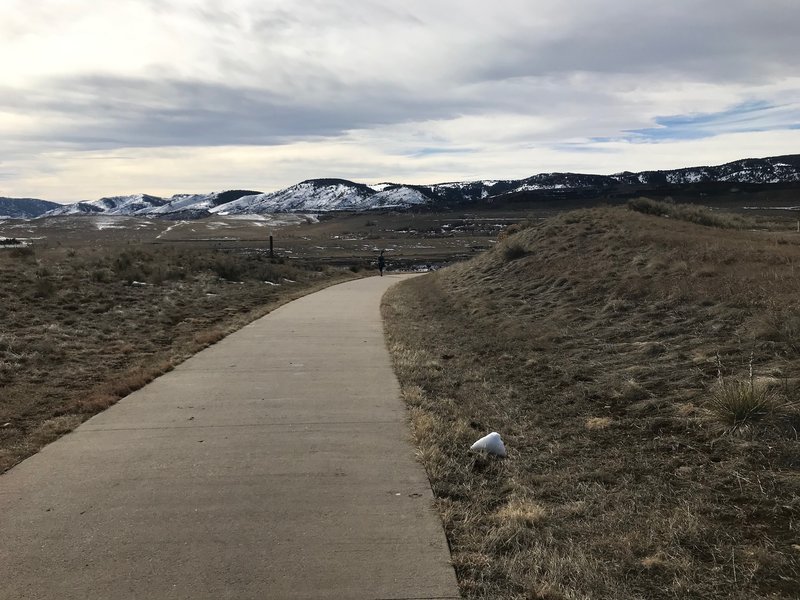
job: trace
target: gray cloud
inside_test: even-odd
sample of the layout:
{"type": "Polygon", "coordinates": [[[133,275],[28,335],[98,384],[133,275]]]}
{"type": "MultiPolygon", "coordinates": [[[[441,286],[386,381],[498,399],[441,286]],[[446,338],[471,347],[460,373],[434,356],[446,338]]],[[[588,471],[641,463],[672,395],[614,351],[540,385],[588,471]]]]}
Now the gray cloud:
{"type": "Polygon", "coordinates": [[[511,36],[484,49],[484,59],[476,61],[472,75],[476,80],[564,74],[574,72],[636,74],[651,78],[669,75],[698,80],[720,82],[768,80],[778,76],[800,74],[795,58],[800,50],[800,38],[797,34],[797,25],[800,21],[800,3],[783,1],[755,3],[745,0],[733,0],[723,3],[675,0],[664,3],[645,3],[603,2],[601,10],[581,10],[590,1],[567,6],[564,10],[575,12],[563,27],[541,38],[527,35],[518,29],[511,36]]]}
{"type": "Polygon", "coordinates": [[[316,32],[322,29],[338,29],[345,27],[369,26],[379,28],[389,24],[401,23],[410,26],[423,25],[423,21],[410,11],[391,3],[377,2],[363,0],[359,2],[322,0],[306,0],[300,5],[295,5],[290,9],[282,7],[256,7],[249,15],[255,33],[259,31],[284,31],[289,27],[295,26],[316,32]]]}
{"type": "MultiPolygon", "coordinates": [[[[62,79],[55,85],[32,94],[5,89],[0,94],[0,107],[32,114],[48,115],[61,124],[20,136],[18,140],[60,141],[89,149],[173,145],[193,146],[278,144],[297,139],[337,136],[349,130],[396,123],[415,118],[444,118],[451,114],[453,106],[446,101],[408,94],[403,91],[381,86],[360,88],[357,93],[325,102],[308,104],[264,90],[203,82],[174,80],[151,81],[146,79],[102,76],[62,79]]],[[[341,82],[331,81],[329,87],[345,86],[341,82]]]]}

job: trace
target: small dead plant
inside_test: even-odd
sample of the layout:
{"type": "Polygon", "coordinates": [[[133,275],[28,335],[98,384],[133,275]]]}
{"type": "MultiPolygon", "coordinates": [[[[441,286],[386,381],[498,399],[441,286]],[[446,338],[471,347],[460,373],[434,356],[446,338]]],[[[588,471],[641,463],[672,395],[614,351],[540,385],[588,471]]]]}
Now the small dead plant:
{"type": "Polygon", "coordinates": [[[749,374],[747,378],[724,378],[722,372],[722,365],[719,355],[717,355],[718,374],[717,380],[712,389],[710,398],[707,404],[710,411],[724,424],[734,430],[744,427],[779,411],[786,404],[782,400],[780,395],[767,384],[755,380],[753,366],[753,353],[751,352],[749,364],[749,374]]]}

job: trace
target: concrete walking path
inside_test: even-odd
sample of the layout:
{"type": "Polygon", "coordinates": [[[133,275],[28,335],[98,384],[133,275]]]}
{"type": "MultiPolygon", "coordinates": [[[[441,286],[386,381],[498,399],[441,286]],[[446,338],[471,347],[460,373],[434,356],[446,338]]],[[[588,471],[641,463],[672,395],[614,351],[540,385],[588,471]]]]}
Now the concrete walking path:
{"type": "Polygon", "coordinates": [[[432,508],[432,495],[424,470],[414,460],[403,406],[384,341],[379,302],[384,291],[402,276],[372,277],[341,284],[289,303],[199,354],[97,416],[0,477],[0,599],[320,599],[442,599],[459,597],[444,532],[432,508]]]}

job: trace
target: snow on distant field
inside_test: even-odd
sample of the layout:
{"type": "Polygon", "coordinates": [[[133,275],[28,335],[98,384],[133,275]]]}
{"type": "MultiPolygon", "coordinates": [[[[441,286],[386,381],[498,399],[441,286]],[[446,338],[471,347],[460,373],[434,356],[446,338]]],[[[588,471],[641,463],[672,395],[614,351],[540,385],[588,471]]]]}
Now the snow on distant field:
{"type": "Polygon", "coordinates": [[[124,220],[109,218],[95,218],[93,222],[94,226],[99,230],[110,229],[124,229],[128,227],[124,220]]]}
{"type": "MultiPolygon", "coordinates": [[[[236,215],[227,215],[227,218],[231,220],[244,221],[269,221],[270,219],[267,215],[257,214],[238,214],[236,215]]],[[[225,214],[223,213],[216,213],[219,214],[225,214]]]]}
{"type": "Polygon", "coordinates": [[[180,221],[168,227],[158,235],[156,236],[157,240],[162,238],[173,230],[185,224],[187,222],[185,221],[180,221]]]}
{"type": "Polygon", "coordinates": [[[772,210],[795,211],[800,211],[800,206],[745,206],[741,208],[744,210],[772,210]]]}

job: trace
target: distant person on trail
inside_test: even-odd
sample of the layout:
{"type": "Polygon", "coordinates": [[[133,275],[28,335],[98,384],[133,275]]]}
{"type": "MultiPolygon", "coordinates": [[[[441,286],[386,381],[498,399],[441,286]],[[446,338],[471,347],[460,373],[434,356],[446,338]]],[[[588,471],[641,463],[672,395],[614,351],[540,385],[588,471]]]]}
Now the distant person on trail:
{"type": "Polygon", "coordinates": [[[385,270],[385,265],[384,250],[381,250],[378,260],[378,267],[380,272],[380,276],[383,276],[384,268],[385,270]]]}

